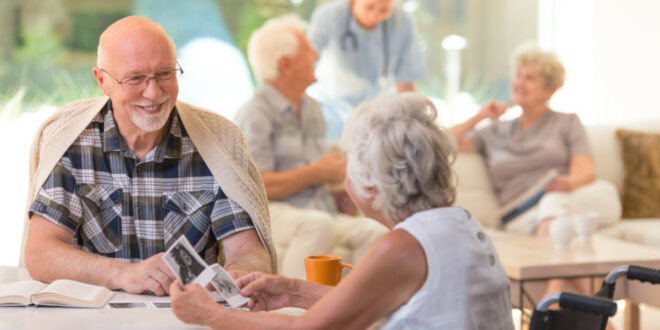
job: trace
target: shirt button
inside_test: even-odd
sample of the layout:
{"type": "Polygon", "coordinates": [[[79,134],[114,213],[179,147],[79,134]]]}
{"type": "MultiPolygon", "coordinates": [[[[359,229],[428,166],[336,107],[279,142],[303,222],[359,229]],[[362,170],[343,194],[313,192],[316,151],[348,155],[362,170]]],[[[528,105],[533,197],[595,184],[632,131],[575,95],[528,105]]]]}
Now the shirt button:
{"type": "Polygon", "coordinates": [[[136,203],[136,208],[139,209],[141,208],[141,204],[140,203],[136,203]]]}
{"type": "Polygon", "coordinates": [[[139,238],[138,241],[139,245],[144,245],[144,239],[143,238],[139,238]]]}
{"type": "Polygon", "coordinates": [[[39,212],[41,213],[45,213],[46,211],[46,207],[44,205],[40,205],[38,209],[39,212]]]}
{"type": "Polygon", "coordinates": [[[488,258],[489,258],[489,262],[491,266],[494,266],[495,264],[495,256],[491,254],[490,254],[488,258]]]}
{"type": "Polygon", "coordinates": [[[486,237],[486,235],[482,232],[481,231],[477,233],[477,238],[481,241],[485,241],[486,237]]]}
{"type": "Polygon", "coordinates": [[[188,211],[188,207],[185,205],[182,207],[183,211],[187,212],[188,211]]]}

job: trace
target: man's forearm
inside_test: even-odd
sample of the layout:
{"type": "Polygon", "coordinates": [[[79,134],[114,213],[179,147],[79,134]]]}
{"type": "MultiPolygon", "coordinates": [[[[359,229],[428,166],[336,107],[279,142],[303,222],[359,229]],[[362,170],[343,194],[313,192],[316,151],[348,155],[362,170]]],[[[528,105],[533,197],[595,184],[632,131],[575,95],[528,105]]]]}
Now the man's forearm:
{"type": "Polygon", "coordinates": [[[120,288],[116,280],[124,267],[128,265],[127,263],[91,254],[77,249],[72,246],[62,242],[56,241],[42,241],[26,250],[26,264],[30,274],[33,279],[45,282],[51,282],[55,280],[64,278],[106,287],[110,289],[118,289],[120,288]]]}
{"type": "Polygon", "coordinates": [[[285,198],[311,186],[319,184],[322,182],[321,175],[320,177],[312,164],[281,172],[265,171],[261,172],[262,179],[263,179],[268,199],[273,200],[279,200],[285,198]]]}
{"type": "Polygon", "coordinates": [[[270,255],[263,249],[259,249],[251,251],[243,251],[232,256],[231,259],[227,259],[224,268],[229,272],[234,272],[241,275],[253,272],[273,273],[272,272],[270,255]]]}

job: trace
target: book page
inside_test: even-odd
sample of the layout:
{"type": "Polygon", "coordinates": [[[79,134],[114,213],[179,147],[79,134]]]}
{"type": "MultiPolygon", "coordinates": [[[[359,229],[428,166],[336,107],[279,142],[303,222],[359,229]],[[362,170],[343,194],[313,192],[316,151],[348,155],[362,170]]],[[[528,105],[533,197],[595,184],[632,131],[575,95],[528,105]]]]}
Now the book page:
{"type": "Polygon", "coordinates": [[[4,284],[0,284],[0,303],[12,303],[23,304],[27,305],[30,300],[30,296],[37,293],[43,289],[47,285],[45,283],[37,281],[20,281],[18,282],[8,283],[4,284]],[[25,299],[16,299],[17,297],[21,297],[25,299]]]}
{"type": "Polygon", "coordinates": [[[103,287],[88,284],[70,280],[61,279],[53,282],[40,292],[40,295],[55,294],[76,299],[79,300],[92,302],[103,293],[110,290],[103,287]]]}
{"type": "Polygon", "coordinates": [[[533,198],[544,191],[546,186],[553,182],[559,175],[559,171],[552,169],[548,171],[532,185],[528,188],[522,193],[510,202],[500,208],[499,213],[500,218],[504,216],[518,208],[523,205],[529,200],[533,198]]]}

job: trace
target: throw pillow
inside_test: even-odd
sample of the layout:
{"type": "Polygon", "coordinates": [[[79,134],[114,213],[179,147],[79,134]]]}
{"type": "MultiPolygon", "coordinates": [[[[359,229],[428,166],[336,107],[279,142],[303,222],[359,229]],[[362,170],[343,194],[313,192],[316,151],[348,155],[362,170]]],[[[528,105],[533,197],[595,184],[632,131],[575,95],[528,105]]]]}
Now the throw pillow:
{"type": "Polygon", "coordinates": [[[660,134],[639,132],[620,129],[615,132],[622,148],[622,154],[625,172],[623,194],[623,218],[655,218],[660,217],[660,134]]]}

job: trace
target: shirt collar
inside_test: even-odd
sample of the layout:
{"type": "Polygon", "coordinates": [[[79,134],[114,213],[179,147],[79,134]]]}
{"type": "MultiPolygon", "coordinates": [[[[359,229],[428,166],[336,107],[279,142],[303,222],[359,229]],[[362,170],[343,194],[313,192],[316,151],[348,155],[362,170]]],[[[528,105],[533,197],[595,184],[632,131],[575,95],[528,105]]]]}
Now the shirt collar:
{"type": "Polygon", "coordinates": [[[280,92],[275,87],[268,83],[264,83],[262,87],[261,92],[265,98],[268,103],[270,104],[271,108],[283,114],[289,112],[295,115],[293,104],[280,92]]]}
{"type": "MultiPolygon", "coordinates": [[[[159,143],[157,147],[152,150],[145,156],[144,161],[150,161],[161,162],[165,159],[180,159],[183,152],[182,147],[181,138],[187,136],[187,133],[181,124],[176,106],[172,112],[172,119],[169,131],[165,138],[159,143]]],[[[102,111],[101,115],[103,119],[103,140],[104,138],[103,149],[103,153],[114,151],[119,152],[125,157],[134,159],[138,159],[130,148],[129,148],[120,134],[113,116],[113,110],[111,101],[108,101],[106,108],[102,111]]]]}

